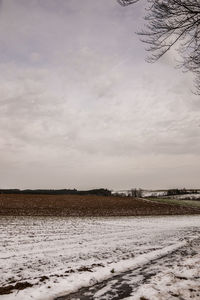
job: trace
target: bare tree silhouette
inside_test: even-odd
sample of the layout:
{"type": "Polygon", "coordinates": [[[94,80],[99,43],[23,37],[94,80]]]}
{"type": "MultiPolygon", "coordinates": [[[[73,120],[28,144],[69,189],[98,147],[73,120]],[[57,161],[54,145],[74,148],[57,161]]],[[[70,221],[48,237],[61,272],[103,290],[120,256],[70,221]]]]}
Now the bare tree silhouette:
{"type": "MultiPolygon", "coordinates": [[[[193,72],[195,75],[195,85],[197,93],[200,94],[200,0],[146,0],[147,4],[147,12],[145,16],[146,24],[144,30],[138,33],[140,36],[142,41],[148,44],[147,50],[151,53],[147,60],[151,62],[155,62],[167,52],[176,44],[181,58],[179,64],[184,70],[193,72]]],[[[139,0],[117,0],[120,5],[125,6],[138,2],[139,0]]]]}

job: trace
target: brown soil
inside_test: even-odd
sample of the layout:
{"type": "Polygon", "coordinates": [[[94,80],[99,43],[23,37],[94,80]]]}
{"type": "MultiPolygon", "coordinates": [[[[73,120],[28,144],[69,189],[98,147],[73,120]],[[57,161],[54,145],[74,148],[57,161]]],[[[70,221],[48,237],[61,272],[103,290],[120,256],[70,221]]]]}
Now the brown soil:
{"type": "Polygon", "coordinates": [[[0,287],[0,295],[9,294],[14,290],[22,290],[28,287],[32,287],[33,285],[27,282],[19,282],[14,285],[9,285],[4,287],[0,287]]]}
{"type": "Polygon", "coordinates": [[[53,216],[127,216],[150,215],[163,215],[186,214],[200,214],[200,208],[188,207],[173,204],[159,203],[142,199],[137,199],[129,197],[116,197],[112,196],[108,197],[90,195],[86,196],[76,195],[28,195],[6,194],[0,194],[0,215],[29,215],[42,216],[46,215],[53,216]]]}

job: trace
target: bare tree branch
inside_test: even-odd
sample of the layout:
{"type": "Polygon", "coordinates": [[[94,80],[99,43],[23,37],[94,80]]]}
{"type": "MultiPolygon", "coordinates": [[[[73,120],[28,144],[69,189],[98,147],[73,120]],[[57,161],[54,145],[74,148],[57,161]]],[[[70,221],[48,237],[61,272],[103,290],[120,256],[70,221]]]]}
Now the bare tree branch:
{"type": "Polygon", "coordinates": [[[138,2],[140,0],[117,0],[118,3],[123,6],[127,6],[134,3],[138,2]]]}
{"type": "MultiPolygon", "coordinates": [[[[200,93],[200,0],[146,0],[147,6],[148,6],[147,13],[145,17],[146,24],[144,29],[138,33],[140,36],[142,41],[149,45],[147,49],[151,54],[148,58],[148,61],[153,62],[157,61],[159,59],[175,45],[177,45],[179,53],[182,59],[181,65],[184,70],[193,72],[196,77],[195,85],[198,93],[200,93]]],[[[138,2],[138,0],[117,0],[123,7],[138,2]]]]}

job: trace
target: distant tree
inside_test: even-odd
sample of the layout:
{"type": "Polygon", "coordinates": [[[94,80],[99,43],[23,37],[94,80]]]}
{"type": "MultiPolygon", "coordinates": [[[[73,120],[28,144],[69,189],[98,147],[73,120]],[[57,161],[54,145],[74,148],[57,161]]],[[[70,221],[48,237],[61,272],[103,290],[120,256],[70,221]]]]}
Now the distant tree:
{"type": "MultiPolygon", "coordinates": [[[[184,68],[184,70],[193,72],[195,75],[195,85],[197,93],[200,94],[200,0],[146,0],[148,8],[145,18],[147,22],[145,29],[139,33],[143,42],[147,43],[149,46],[147,50],[152,54],[148,57],[148,61],[155,62],[167,52],[175,45],[177,45],[181,59],[178,65],[184,68]]],[[[135,3],[142,0],[117,0],[120,5],[125,6],[135,3]]]]}
{"type": "Polygon", "coordinates": [[[167,192],[167,196],[168,196],[183,195],[188,193],[188,191],[184,188],[182,189],[168,189],[167,192]]]}
{"type": "Polygon", "coordinates": [[[142,189],[138,189],[134,188],[136,189],[131,189],[130,192],[130,196],[136,198],[141,198],[142,196],[142,189]]]}

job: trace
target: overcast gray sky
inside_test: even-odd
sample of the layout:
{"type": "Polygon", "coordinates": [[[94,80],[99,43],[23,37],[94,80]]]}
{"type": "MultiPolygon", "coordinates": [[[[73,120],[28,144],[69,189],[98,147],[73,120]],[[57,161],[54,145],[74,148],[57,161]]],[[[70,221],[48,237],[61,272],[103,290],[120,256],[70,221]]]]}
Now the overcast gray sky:
{"type": "Polygon", "coordinates": [[[200,167],[200,99],[191,93],[192,79],[190,74],[185,74],[174,68],[175,52],[171,52],[156,64],[145,63],[145,45],[141,43],[135,32],[142,27],[143,9],[140,4],[123,8],[113,0],[2,0],[0,8],[0,180],[0,188],[77,188],[84,189],[100,187],[123,189],[134,187],[153,188],[182,187],[199,187],[200,167]]]}

